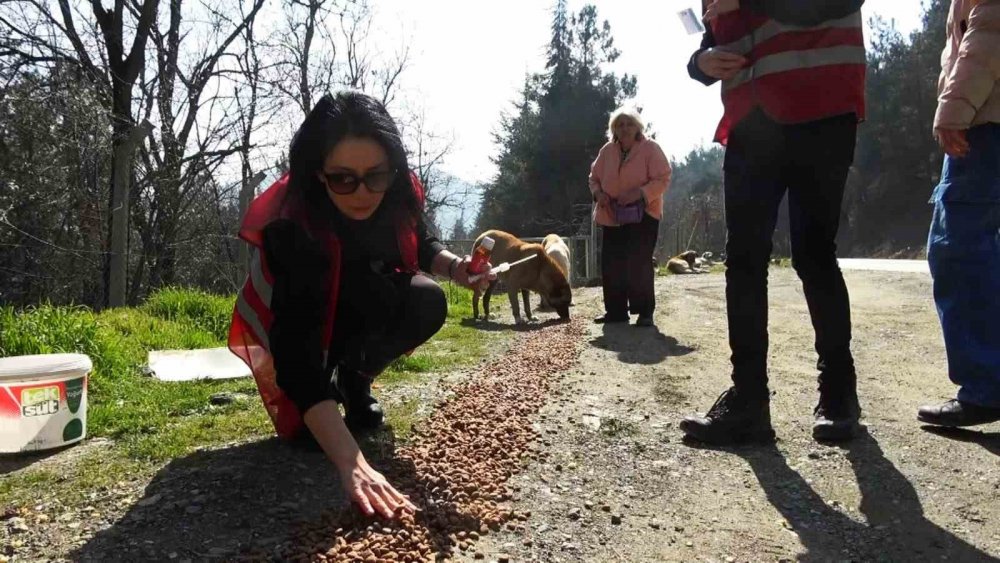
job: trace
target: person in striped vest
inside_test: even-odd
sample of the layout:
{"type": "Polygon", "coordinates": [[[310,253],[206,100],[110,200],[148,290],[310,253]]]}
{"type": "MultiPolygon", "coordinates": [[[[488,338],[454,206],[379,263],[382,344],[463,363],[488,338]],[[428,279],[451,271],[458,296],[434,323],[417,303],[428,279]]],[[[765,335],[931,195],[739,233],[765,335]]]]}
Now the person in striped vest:
{"type": "Polygon", "coordinates": [[[704,415],[686,417],[680,427],[689,439],[708,443],[767,442],[776,437],[770,420],[767,366],[767,271],[779,206],[787,192],[791,233],[792,263],[801,280],[815,332],[819,375],[819,401],[814,410],[813,437],[818,440],[847,440],[859,433],[861,411],[856,390],[856,372],[850,348],[851,330],[849,295],[836,259],[836,238],[847,174],[853,162],[857,124],[864,119],[866,58],[860,9],[864,0],[829,0],[821,2],[790,0],[705,0],[704,17],[707,24],[701,48],[692,55],[688,69],[691,77],[708,85],[720,80],[724,112],[714,139],[726,147],[724,166],[725,211],[727,228],[726,292],[733,384],[704,415]]]}
{"type": "Polygon", "coordinates": [[[228,347],[251,367],[262,400],[280,438],[317,443],[337,469],[348,496],[368,515],[376,512],[389,519],[413,505],[367,463],[351,433],[382,425],[383,412],[371,393],[371,381],[393,361],[428,340],[444,323],[448,303],[441,288],[422,271],[446,277],[469,288],[468,258],[455,256],[428,232],[424,215],[424,189],[410,168],[397,127],[380,101],[359,92],[324,95],[310,112],[292,140],[289,155],[290,170],[250,204],[239,234],[254,250],[249,275],[236,301],[228,347]],[[343,402],[345,413],[342,418],[337,404],[343,402]]]}

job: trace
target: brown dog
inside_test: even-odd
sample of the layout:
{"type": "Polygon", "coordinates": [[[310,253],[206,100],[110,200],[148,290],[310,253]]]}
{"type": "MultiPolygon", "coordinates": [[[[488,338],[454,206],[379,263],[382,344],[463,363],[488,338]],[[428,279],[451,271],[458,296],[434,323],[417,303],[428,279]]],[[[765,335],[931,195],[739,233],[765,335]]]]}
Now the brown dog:
{"type": "MultiPolygon", "coordinates": [[[[547,299],[562,320],[568,319],[572,295],[569,283],[563,270],[546,252],[541,244],[527,243],[508,233],[496,230],[490,230],[480,235],[474,243],[474,248],[478,248],[483,238],[488,236],[496,242],[489,261],[495,266],[505,262],[513,262],[533,254],[535,258],[512,267],[508,272],[500,274],[500,278],[506,287],[515,320],[518,324],[522,323],[518,298],[519,291],[523,299],[527,318],[532,320],[529,298],[529,291],[537,292],[547,299]]],[[[484,318],[489,318],[489,302],[497,281],[493,281],[482,295],[478,288],[473,294],[473,318],[479,318],[479,299],[483,298],[484,318]]]]}
{"type": "Polygon", "coordinates": [[[690,274],[709,273],[706,271],[702,271],[697,265],[697,253],[693,251],[689,250],[669,259],[667,266],[668,270],[675,274],[690,274]]]}

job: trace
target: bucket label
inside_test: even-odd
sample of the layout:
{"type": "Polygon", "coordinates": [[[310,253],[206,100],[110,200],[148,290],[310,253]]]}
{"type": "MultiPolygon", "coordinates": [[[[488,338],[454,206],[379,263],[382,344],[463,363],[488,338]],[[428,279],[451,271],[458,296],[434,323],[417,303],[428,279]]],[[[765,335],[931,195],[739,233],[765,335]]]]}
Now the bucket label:
{"type": "Polygon", "coordinates": [[[80,440],[86,435],[87,397],[87,376],[54,381],[34,381],[0,384],[0,454],[57,447],[80,440]]]}
{"type": "Polygon", "coordinates": [[[43,416],[55,414],[59,410],[60,402],[60,390],[58,385],[23,389],[21,393],[21,400],[22,416],[27,417],[43,416]]]}
{"type": "Polygon", "coordinates": [[[65,385],[67,400],[67,404],[70,412],[76,414],[80,407],[84,385],[84,377],[72,380],[65,381],[65,385]]]}

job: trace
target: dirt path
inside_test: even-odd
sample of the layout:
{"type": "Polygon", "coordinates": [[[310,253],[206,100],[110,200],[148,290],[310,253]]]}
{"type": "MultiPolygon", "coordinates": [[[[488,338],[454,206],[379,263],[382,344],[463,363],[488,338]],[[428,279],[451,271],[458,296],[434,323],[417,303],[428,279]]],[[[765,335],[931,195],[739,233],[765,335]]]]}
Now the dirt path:
{"type": "MultiPolygon", "coordinates": [[[[952,397],[955,390],[946,379],[943,349],[927,275],[907,273],[847,272],[855,321],[854,345],[867,434],[846,448],[820,446],[810,438],[811,413],[816,400],[812,332],[801,288],[791,269],[775,269],[771,275],[771,344],[772,416],[780,440],[775,446],[708,449],[683,445],[677,423],[687,413],[706,410],[729,381],[723,275],[660,278],[657,282],[659,330],[593,325],[579,365],[556,385],[552,399],[544,408],[537,428],[547,436],[549,459],[515,477],[516,509],[534,512],[526,532],[489,537],[481,548],[490,560],[505,552],[514,560],[563,561],[924,561],[928,560],[979,561],[1000,558],[1000,433],[997,425],[943,436],[923,430],[915,420],[915,409],[924,402],[952,397]]],[[[600,300],[596,289],[579,292],[575,315],[598,315],[600,300]]]]}

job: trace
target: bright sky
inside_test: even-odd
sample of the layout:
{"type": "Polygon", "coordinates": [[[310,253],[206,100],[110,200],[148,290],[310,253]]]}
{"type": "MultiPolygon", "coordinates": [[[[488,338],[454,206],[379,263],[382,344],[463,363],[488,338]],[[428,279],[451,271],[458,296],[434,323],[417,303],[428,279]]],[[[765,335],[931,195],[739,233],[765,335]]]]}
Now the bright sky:
{"type": "MultiPolygon", "coordinates": [[[[408,37],[413,61],[405,77],[406,89],[425,107],[429,124],[437,131],[455,135],[455,148],[442,168],[469,182],[489,181],[495,170],[489,158],[496,153],[492,133],[496,130],[501,113],[511,109],[527,73],[542,71],[554,1],[511,0],[501,3],[470,2],[466,0],[378,0],[378,20],[395,34],[401,31],[408,37]]],[[[657,138],[669,156],[681,158],[697,145],[710,143],[721,111],[718,86],[707,88],[689,79],[685,69],[687,59],[700,42],[700,35],[687,35],[676,13],[688,7],[700,9],[700,0],[636,0],[630,1],[592,0],[600,18],[609,20],[617,48],[623,53],[613,69],[638,76],[638,97],[635,102],[643,107],[645,119],[653,124],[657,138]]],[[[868,0],[864,9],[866,18],[877,14],[896,21],[897,28],[907,33],[918,26],[921,10],[916,0],[868,0]]],[[[569,0],[569,9],[577,12],[586,2],[569,0]]]]}

